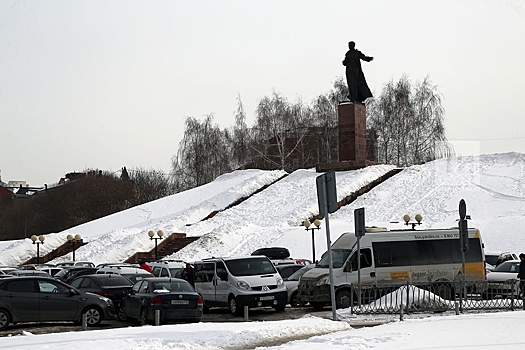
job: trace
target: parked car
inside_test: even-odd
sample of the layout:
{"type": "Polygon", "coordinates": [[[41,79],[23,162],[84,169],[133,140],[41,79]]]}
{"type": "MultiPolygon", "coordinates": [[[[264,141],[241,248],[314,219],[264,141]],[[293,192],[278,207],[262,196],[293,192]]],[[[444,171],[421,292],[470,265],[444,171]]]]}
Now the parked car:
{"type": "Polygon", "coordinates": [[[82,291],[96,294],[104,296],[112,300],[117,310],[123,297],[131,290],[133,283],[127,278],[117,274],[90,274],[78,277],[77,277],[71,281],[70,285],[82,291]]]}
{"type": "Polygon", "coordinates": [[[181,279],[161,277],[153,277],[143,279],[134,285],[129,293],[123,298],[118,311],[118,318],[122,321],[127,321],[131,319],[138,320],[141,325],[150,323],[154,323],[156,310],[160,311],[160,324],[179,322],[200,322],[203,312],[203,297],[186,281],[181,279]]]}
{"type": "Polygon", "coordinates": [[[59,267],[42,267],[37,270],[45,272],[52,276],[54,276],[63,269],[59,267]]]}
{"type": "Polygon", "coordinates": [[[312,261],[308,259],[295,259],[297,264],[301,264],[305,266],[312,264],[312,261]]]}
{"type": "Polygon", "coordinates": [[[154,276],[159,277],[166,277],[181,278],[183,271],[186,265],[185,261],[179,260],[172,261],[166,260],[168,261],[163,261],[149,262],[147,263],[152,269],[154,276]]]}
{"type": "Polygon", "coordinates": [[[37,270],[13,270],[15,271],[10,271],[9,274],[15,276],[36,276],[51,277],[48,273],[43,271],[37,270]]]}
{"type": "Polygon", "coordinates": [[[123,276],[131,280],[131,282],[136,283],[142,279],[150,277],[154,277],[152,274],[140,268],[131,267],[123,266],[107,266],[102,268],[98,269],[97,274],[118,274],[123,276]]]}
{"type": "Polygon", "coordinates": [[[59,263],[54,266],[59,267],[78,266],[89,267],[95,267],[95,265],[93,262],[85,261],[68,261],[70,262],[65,262],[59,263]]]}
{"type": "Polygon", "coordinates": [[[75,278],[82,275],[92,274],[97,273],[98,269],[93,267],[75,266],[67,266],[57,273],[56,273],[54,277],[65,283],[69,283],[75,278]]]}
{"type": "Polygon", "coordinates": [[[4,267],[0,267],[0,274],[6,274],[6,276],[9,272],[17,270],[18,269],[14,267],[2,266],[4,267]]]}
{"type": "Polygon", "coordinates": [[[315,266],[314,264],[309,264],[311,265],[304,266],[300,269],[296,271],[290,276],[288,278],[284,278],[284,285],[286,286],[288,295],[288,303],[293,307],[298,307],[303,306],[306,304],[297,298],[299,281],[301,276],[307,271],[315,266]]]}
{"type": "Polygon", "coordinates": [[[285,279],[289,277],[295,272],[300,269],[304,267],[304,265],[298,264],[284,264],[282,265],[276,265],[275,267],[283,279],[285,279]]]}
{"type": "Polygon", "coordinates": [[[517,277],[521,260],[510,260],[504,262],[499,265],[491,272],[487,274],[488,287],[483,296],[490,299],[496,296],[508,297],[517,296],[519,295],[519,281],[517,277]]]}
{"type": "Polygon", "coordinates": [[[97,325],[103,320],[114,317],[115,309],[111,300],[105,297],[80,291],[51,277],[30,276],[14,277],[0,279],[0,330],[6,329],[11,323],[32,322],[63,321],[72,321],[76,323],[81,323],[83,314],[86,314],[87,323],[90,327],[97,325]]]}
{"type": "Polygon", "coordinates": [[[519,260],[518,256],[514,253],[508,252],[505,252],[501,253],[486,253],[485,255],[485,259],[486,263],[492,265],[494,268],[498,266],[498,261],[499,259],[500,263],[511,260],[519,260]]]}
{"type": "Polygon", "coordinates": [[[114,263],[110,263],[106,262],[107,263],[101,263],[95,266],[98,268],[113,266],[130,267],[137,267],[135,268],[141,267],[137,264],[129,263],[122,263],[118,262],[114,263]]]}

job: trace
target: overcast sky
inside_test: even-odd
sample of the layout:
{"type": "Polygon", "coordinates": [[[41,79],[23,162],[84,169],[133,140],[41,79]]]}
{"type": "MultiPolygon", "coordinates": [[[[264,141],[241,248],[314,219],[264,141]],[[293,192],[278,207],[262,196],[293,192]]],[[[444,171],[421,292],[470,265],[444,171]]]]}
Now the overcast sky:
{"type": "Polygon", "coordinates": [[[525,132],[522,121],[525,116],[525,12],[522,0],[362,1],[117,1],[71,1],[67,0],[25,1],[1,0],[0,5],[0,168],[2,181],[25,180],[32,186],[55,183],[67,173],[92,168],[117,171],[123,166],[149,168],[169,172],[171,158],[176,152],[184,130],[184,119],[188,116],[200,118],[213,112],[215,122],[223,128],[233,126],[238,95],[245,106],[249,127],[253,124],[255,107],[260,99],[276,90],[292,101],[299,98],[308,103],[316,96],[330,90],[336,77],[344,76],[343,58],[351,39],[364,54],[375,57],[372,63],[363,63],[363,69],[372,92],[377,96],[385,83],[406,73],[414,83],[428,75],[444,96],[448,140],[456,143],[459,152],[488,153],[516,151],[525,153],[525,132]]]}

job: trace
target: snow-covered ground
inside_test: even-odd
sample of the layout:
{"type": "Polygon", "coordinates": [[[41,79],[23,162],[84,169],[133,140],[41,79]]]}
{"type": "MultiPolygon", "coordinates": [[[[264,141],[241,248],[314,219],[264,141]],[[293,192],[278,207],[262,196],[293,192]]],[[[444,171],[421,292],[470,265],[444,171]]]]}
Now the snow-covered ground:
{"type": "Polygon", "coordinates": [[[109,349],[187,350],[244,349],[316,350],[376,349],[518,349],[525,345],[523,330],[525,326],[525,311],[440,316],[392,321],[378,326],[355,329],[350,327],[348,323],[307,316],[300,319],[292,320],[261,322],[205,323],[196,324],[131,327],[120,329],[99,330],[39,335],[28,334],[17,336],[0,338],[0,348],[13,350],[68,349],[82,350],[109,349]]]}
{"type": "MultiPolygon", "coordinates": [[[[97,263],[124,260],[136,251],[149,251],[153,246],[147,235],[147,231],[163,229],[166,233],[181,232],[201,238],[170,257],[191,261],[210,256],[239,256],[249,254],[257,248],[272,246],[287,246],[294,258],[311,258],[310,233],[305,231],[301,221],[318,214],[315,179],[319,175],[312,169],[296,171],[283,178],[285,172],[256,170],[238,171],[224,175],[207,185],[152,202],[61,232],[48,235],[40,252],[44,254],[65,242],[67,234],[80,234],[90,243],[76,250],[76,258],[97,263]],[[228,208],[235,200],[253,195],[241,204],[228,208]],[[213,218],[200,221],[213,211],[220,211],[213,218]],[[260,189],[270,184],[268,188],[256,193],[260,189]]],[[[275,349],[346,349],[350,348],[403,349],[517,348],[525,344],[522,331],[525,326],[525,315],[523,311],[426,317],[393,322],[370,328],[352,329],[346,321],[368,320],[373,316],[351,315],[340,309],[338,322],[323,318],[307,317],[296,320],[261,322],[205,323],[186,325],[151,326],[82,332],[8,337],[0,338],[0,349],[94,349],[111,347],[117,349],[242,349],[260,347],[275,349]]],[[[525,155],[517,153],[500,154],[442,159],[406,169],[330,216],[331,242],[346,231],[353,231],[353,210],[365,207],[367,225],[403,226],[402,215],[421,213],[423,217],[421,228],[439,228],[457,226],[459,199],[465,199],[468,213],[472,218],[469,226],[480,228],[487,251],[525,251],[525,236],[521,232],[525,222],[525,155]]],[[[336,179],[339,200],[391,170],[393,166],[379,165],[353,171],[337,172],[336,179]]],[[[16,265],[35,255],[35,246],[27,239],[0,243],[0,265],[16,265]]],[[[316,257],[326,250],[325,224],[316,234],[316,257]]],[[[71,260],[71,254],[55,261],[71,260]]]]}

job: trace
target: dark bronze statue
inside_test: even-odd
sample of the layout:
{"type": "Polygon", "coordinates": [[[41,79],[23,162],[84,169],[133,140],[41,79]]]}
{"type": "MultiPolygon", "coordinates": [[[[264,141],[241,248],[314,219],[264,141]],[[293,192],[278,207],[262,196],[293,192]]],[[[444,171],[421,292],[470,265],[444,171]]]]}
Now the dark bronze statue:
{"type": "Polygon", "coordinates": [[[348,44],[349,50],[348,50],[342,63],[346,68],[346,75],[349,92],[348,98],[352,102],[365,103],[363,102],[368,98],[373,96],[368,86],[361,67],[361,60],[368,62],[372,61],[373,57],[366,56],[358,50],[355,49],[355,42],[351,41],[348,44]]]}

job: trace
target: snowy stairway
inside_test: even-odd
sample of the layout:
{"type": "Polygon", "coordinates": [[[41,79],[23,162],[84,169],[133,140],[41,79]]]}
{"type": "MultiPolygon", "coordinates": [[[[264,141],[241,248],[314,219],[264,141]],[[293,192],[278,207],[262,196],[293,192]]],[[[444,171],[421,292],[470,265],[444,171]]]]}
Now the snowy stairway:
{"type": "MultiPolygon", "coordinates": [[[[47,254],[42,256],[38,260],[36,256],[32,258],[22,264],[36,264],[37,260],[41,263],[45,263],[50,261],[56,258],[67,254],[73,251],[73,245],[68,241],[57,248],[53,250],[47,254]]],[[[84,245],[88,243],[82,240],[78,241],[75,241],[74,246],[75,250],[84,245]]]]}
{"type": "MultiPolygon", "coordinates": [[[[394,176],[403,170],[403,168],[396,168],[389,171],[383,175],[376,179],[372,181],[358,190],[347,196],[338,202],[338,209],[353,202],[359,197],[390,178],[394,176]]],[[[324,217],[317,215],[309,219],[310,223],[317,219],[321,219],[324,217]]]]}
{"type": "MultiPolygon", "coordinates": [[[[186,237],[186,233],[173,233],[162,240],[161,240],[157,247],[157,260],[159,260],[178,251],[186,246],[191,243],[200,238],[201,237],[186,237]]],[[[127,263],[134,263],[140,260],[147,261],[155,261],[155,248],[154,248],[148,252],[137,252],[124,261],[127,263]]]]}

